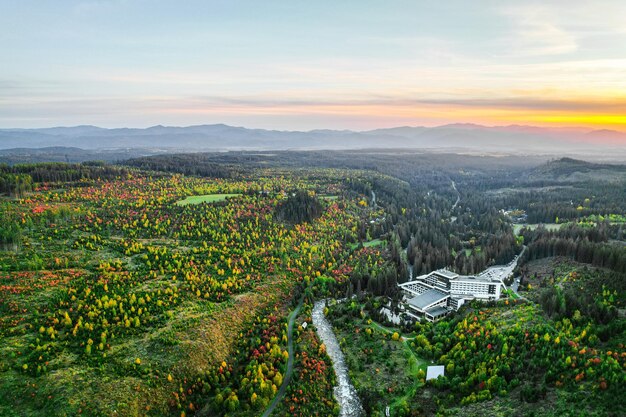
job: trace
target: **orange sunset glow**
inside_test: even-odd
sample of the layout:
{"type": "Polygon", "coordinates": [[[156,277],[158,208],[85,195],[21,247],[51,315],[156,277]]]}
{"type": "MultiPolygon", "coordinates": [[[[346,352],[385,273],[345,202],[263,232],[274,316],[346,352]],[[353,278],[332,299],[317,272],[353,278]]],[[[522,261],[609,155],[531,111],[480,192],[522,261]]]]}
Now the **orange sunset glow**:
{"type": "Polygon", "coordinates": [[[39,127],[88,123],[106,127],[226,123],[231,125],[286,130],[337,129],[363,130],[399,126],[436,126],[454,123],[472,123],[490,126],[523,125],[626,131],[626,7],[623,1],[606,1],[601,8],[584,2],[567,3],[526,2],[517,4],[447,2],[438,6],[430,2],[401,2],[391,7],[372,2],[357,8],[349,2],[340,5],[312,4],[300,7],[284,7],[280,2],[240,5],[161,2],[149,11],[132,2],[108,1],[74,1],[61,6],[46,6],[26,20],[18,18],[27,13],[26,6],[13,5],[0,19],[8,34],[0,39],[0,45],[7,58],[0,71],[0,127],[39,127]]]}

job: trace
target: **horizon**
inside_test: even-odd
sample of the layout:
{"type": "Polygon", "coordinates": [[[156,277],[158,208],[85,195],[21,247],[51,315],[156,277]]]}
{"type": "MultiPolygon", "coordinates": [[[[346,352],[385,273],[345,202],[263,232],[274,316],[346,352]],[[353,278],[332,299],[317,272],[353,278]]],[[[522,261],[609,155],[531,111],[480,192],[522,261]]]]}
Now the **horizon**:
{"type": "Polygon", "coordinates": [[[54,125],[39,127],[0,127],[0,131],[29,130],[67,129],[78,128],[94,128],[108,130],[126,129],[145,130],[153,128],[186,128],[220,126],[224,126],[238,129],[253,130],[260,130],[284,132],[295,132],[306,133],[326,130],[340,132],[344,131],[358,133],[365,133],[380,130],[388,130],[405,128],[414,129],[460,128],[497,129],[513,129],[517,128],[538,129],[554,132],[562,132],[567,131],[580,133],[605,132],[622,134],[626,134],[626,130],[612,129],[582,126],[544,126],[524,124],[488,125],[469,122],[458,122],[436,125],[401,125],[362,130],[352,129],[337,129],[321,128],[297,130],[293,129],[267,128],[253,126],[235,125],[216,122],[218,123],[204,123],[188,125],[166,125],[160,124],[136,126],[114,126],[108,127],[90,124],[66,125],[54,125]]]}
{"type": "Polygon", "coordinates": [[[579,414],[626,416],[626,402],[619,402],[626,375],[626,162],[626,0],[474,0],[346,0],[342,1],[230,0],[23,0],[1,2],[0,25],[0,341],[0,416],[169,417],[309,417],[518,415],[544,417],[579,414]]]}
{"type": "Polygon", "coordinates": [[[0,41],[6,60],[0,71],[0,126],[5,129],[89,125],[107,128],[223,124],[264,129],[307,131],[321,129],[364,131],[403,126],[438,126],[463,122],[491,126],[524,125],[554,128],[580,126],[590,130],[626,131],[626,33],[623,22],[626,4],[615,0],[602,1],[601,6],[571,1],[565,9],[557,2],[529,2],[518,6],[483,0],[477,3],[449,2],[442,4],[402,1],[389,6],[373,2],[286,4],[277,1],[240,3],[191,1],[181,5],[167,0],[151,3],[116,0],[86,0],[36,5],[24,2],[5,7],[0,21],[7,30],[0,41]]]}

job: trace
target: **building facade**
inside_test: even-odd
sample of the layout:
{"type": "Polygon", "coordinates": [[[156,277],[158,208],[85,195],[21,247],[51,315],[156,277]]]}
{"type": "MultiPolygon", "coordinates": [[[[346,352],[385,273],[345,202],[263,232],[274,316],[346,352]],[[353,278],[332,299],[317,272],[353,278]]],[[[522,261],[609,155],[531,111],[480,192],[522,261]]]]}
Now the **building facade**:
{"type": "Polygon", "coordinates": [[[496,300],[500,298],[505,287],[501,279],[493,276],[489,273],[483,273],[477,276],[463,276],[447,270],[442,269],[417,277],[411,281],[399,285],[405,295],[408,314],[416,318],[423,318],[429,321],[435,321],[458,309],[466,302],[474,299],[487,300],[496,300]]]}

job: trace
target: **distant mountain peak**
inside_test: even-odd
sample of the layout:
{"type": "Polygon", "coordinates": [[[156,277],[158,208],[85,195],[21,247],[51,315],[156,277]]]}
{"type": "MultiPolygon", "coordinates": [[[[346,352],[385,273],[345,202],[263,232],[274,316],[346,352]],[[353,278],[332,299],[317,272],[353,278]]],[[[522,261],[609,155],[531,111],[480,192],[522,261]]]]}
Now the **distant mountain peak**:
{"type": "Polygon", "coordinates": [[[624,146],[626,143],[626,133],[618,131],[607,129],[600,129],[588,132],[585,136],[586,138],[591,139],[595,141],[607,144],[624,146]]]}
{"type": "Polygon", "coordinates": [[[589,135],[609,135],[607,134],[614,135],[626,135],[626,133],[624,132],[608,129],[597,129],[588,132],[589,135]]]}
{"type": "Polygon", "coordinates": [[[489,129],[489,127],[483,125],[472,123],[454,123],[452,124],[448,124],[436,127],[439,128],[445,128],[464,129],[489,129]]]}
{"type": "Polygon", "coordinates": [[[455,123],[436,127],[404,126],[362,131],[322,129],[317,129],[306,132],[238,127],[220,123],[182,127],[157,125],[146,128],[102,128],[89,125],[36,129],[0,129],[0,149],[17,148],[39,148],[53,146],[71,146],[83,149],[118,149],[141,148],[175,149],[181,151],[235,150],[328,149],[427,149],[463,150],[482,153],[576,155],[587,156],[594,155],[608,159],[626,158],[626,133],[603,129],[591,131],[574,128],[548,128],[520,125],[498,126],[487,126],[471,123],[455,123]]]}
{"type": "Polygon", "coordinates": [[[574,164],[589,164],[589,162],[582,160],[569,157],[563,157],[557,159],[553,161],[548,162],[548,164],[557,164],[561,163],[574,164]]]}

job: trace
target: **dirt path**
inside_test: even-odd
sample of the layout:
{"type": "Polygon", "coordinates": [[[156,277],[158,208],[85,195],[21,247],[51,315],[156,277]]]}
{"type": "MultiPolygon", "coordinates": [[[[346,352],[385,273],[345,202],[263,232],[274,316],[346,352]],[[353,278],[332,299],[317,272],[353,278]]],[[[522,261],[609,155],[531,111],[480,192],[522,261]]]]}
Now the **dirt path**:
{"type": "Polygon", "coordinates": [[[295,320],[298,315],[303,303],[303,298],[301,298],[298,305],[291,314],[289,319],[287,332],[288,342],[288,352],[289,356],[288,358],[287,367],[282,384],[273,400],[263,414],[262,417],[269,417],[283,397],[289,384],[293,374],[294,356],[295,356],[293,346],[293,329],[295,320]]]}

